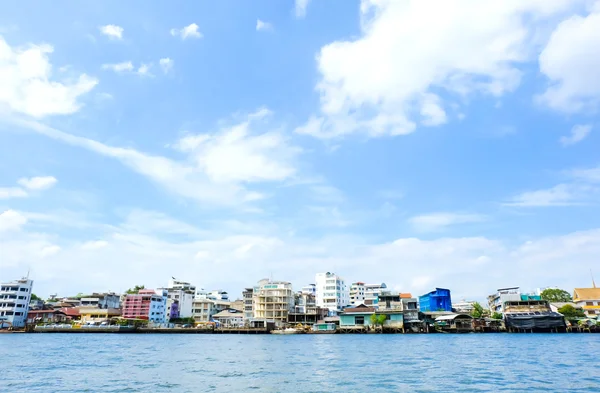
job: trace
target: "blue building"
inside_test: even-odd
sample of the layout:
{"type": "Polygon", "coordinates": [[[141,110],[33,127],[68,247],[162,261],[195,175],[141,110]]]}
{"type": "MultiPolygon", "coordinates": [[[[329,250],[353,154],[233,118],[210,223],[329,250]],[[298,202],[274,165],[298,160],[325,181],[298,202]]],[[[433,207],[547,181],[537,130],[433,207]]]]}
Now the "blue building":
{"type": "Polygon", "coordinates": [[[419,297],[419,307],[421,312],[449,311],[452,311],[452,305],[450,291],[450,289],[436,288],[436,290],[424,295],[419,297]]]}

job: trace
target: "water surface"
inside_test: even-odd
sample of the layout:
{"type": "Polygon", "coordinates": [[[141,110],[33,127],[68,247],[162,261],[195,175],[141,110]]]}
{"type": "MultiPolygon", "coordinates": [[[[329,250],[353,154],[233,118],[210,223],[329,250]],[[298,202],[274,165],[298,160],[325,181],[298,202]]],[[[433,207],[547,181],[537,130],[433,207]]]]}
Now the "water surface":
{"type": "Polygon", "coordinates": [[[103,334],[1,334],[0,339],[0,392],[236,392],[245,391],[268,392],[510,392],[600,392],[600,334],[519,334],[421,335],[297,335],[293,336],[253,335],[145,335],[103,334]]]}

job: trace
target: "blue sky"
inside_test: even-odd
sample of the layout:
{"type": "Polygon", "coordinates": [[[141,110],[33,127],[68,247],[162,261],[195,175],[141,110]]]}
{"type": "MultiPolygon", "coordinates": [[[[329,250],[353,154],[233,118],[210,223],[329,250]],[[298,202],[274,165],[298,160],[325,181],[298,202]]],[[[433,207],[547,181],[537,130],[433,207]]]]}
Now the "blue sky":
{"type": "Polygon", "coordinates": [[[149,7],[142,1],[89,3],[64,2],[5,5],[0,16],[0,280],[9,280],[31,271],[39,294],[123,290],[136,284],[159,287],[173,275],[209,289],[222,288],[234,293],[266,276],[291,281],[298,287],[312,281],[317,271],[335,271],[350,281],[385,282],[394,289],[422,293],[436,286],[451,288],[457,297],[481,298],[501,286],[520,285],[527,290],[553,285],[570,289],[590,284],[589,269],[597,269],[600,249],[598,108],[600,104],[600,1],[508,1],[492,5],[480,2],[363,0],[349,1],[280,1],[186,1],[149,7]]]}

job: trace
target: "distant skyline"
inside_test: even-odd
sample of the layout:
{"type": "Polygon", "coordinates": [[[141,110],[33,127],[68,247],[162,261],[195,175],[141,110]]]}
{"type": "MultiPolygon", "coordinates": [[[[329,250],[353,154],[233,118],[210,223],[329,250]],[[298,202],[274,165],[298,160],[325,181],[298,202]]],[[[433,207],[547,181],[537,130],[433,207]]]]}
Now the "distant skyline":
{"type": "Polygon", "coordinates": [[[389,288],[419,295],[438,287],[451,288],[453,299],[480,298],[501,287],[519,286],[525,291],[553,285],[567,290],[591,285],[590,269],[600,267],[600,121],[600,0],[508,1],[369,0],[213,2],[203,1],[151,4],[136,0],[128,2],[6,3],[0,16],[0,282],[21,278],[29,269],[37,295],[125,290],[137,284],[161,288],[173,276],[207,289],[225,289],[234,297],[266,276],[293,282],[295,290],[314,281],[315,272],[333,271],[350,282],[386,283],[389,288]]]}

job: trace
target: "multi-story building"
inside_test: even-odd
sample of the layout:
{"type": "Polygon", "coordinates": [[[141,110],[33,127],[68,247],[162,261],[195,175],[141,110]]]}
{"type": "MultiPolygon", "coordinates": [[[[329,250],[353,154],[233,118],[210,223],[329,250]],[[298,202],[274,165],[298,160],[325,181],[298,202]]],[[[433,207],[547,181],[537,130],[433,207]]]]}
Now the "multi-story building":
{"type": "Polygon", "coordinates": [[[213,316],[218,313],[229,308],[232,302],[221,300],[216,300],[205,298],[197,298],[193,300],[192,316],[196,322],[205,323],[209,322],[213,322],[213,316]]]}
{"type": "Polygon", "coordinates": [[[346,307],[350,304],[349,289],[342,277],[330,272],[324,273],[317,273],[315,277],[316,287],[316,306],[323,308],[329,308],[330,313],[334,314],[346,307]]]}
{"type": "Polygon", "coordinates": [[[419,313],[418,303],[417,299],[412,297],[411,293],[401,293],[384,290],[382,290],[379,295],[378,310],[383,311],[402,311],[404,320],[407,323],[419,323],[418,313],[419,313]]]}
{"type": "Polygon", "coordinates": [[[600,318],[600,288],[596,288],[595,283],[592,288],[575,288],[573,295],[573,302],[578,306],[582,308],[587,317],[592,318],[596,317],[600,318]]]}
{"type": "Polygon", "coordinates": [[[244,303],[244,319],[247,323],[248,322],[253,318],[253,302],[254,288],[245,288],[242,294],[243,299],[244,303]]]}
{"type": "Polygon", "coordinates": [[[435,290],[428,293],[419,297],[419,304],[421,313],[422,312],[451,311],[452,309],[451,294],[449,289],[440,288],[436,288],[435,290]]]}
{"type": "Polygon", "coordinates": [[[120,308],[120,295],[113,293],[94,293],[90,295],[80,298],[80,306],[85,307],[93,307],[105,309],[116,309],[120,308]]]}
{"type": "Polygon", "coordinates": [[[166,302],[167,312],[167,320],[170,321],[171,319],[175,319],[180,318],[179,307],[179,301],[171,298],[167,298],[167,304],[166,302]]]}
{"type": "Polygon", "coordinates": [[[302,287],[301,292],[301,293],[316,296],[316,285],[314,284],[309,284],[307,285],[302,287]]]}
{"type": "Polygon", "coordinates": [[[288,314],[294,309],[294,295],[291,282],[273,281],[266,279],[259,281],[257,288],[254,290],[253,305],[253,322],[262,321],[266,323],[271,322],[278,326],[280,326],[287,322],[288,314]]]}
{"type": "Polygon", "coordinates": [[[364,304],[365,300],[365,282],[356,282],[351,284],[349,291],[349,298],[351,306],[355,307],[361,304],[364,304]]]}
{"type": "MultiPolygon", "coordinates": [[[[189,289],[185,289],[180,287],[176,288],[171,287],[167,288],[161,288],[167,292],[167,298],[173,300],[177,302],[177,317],[182,318],[192,317],[192,304],[195,296],[195,292],[189,289]]],[[[172,315],[172,310],[168,308],[168,313],[172,315]]],[[[174,303],[174,302],[168,303],[171,307],[174,303]]]]}
{"type": "Polygon", "coordinates": [[[378,309],[379,295],[382,291],[387,289],[385,282],[380,284],[364,284],[364,304],[368,306],[375,307],[373,308],[378,309]]]}
{"type": "Polygon", "coordinates": [[[0,284],[0,328],[7,327],[13,327],[20,328],[25,326],[28,312],[32,289],[33,281],[27,278],[22,279],[0,284]]]}
{"type": "Polygon", "coordinates": [[[97,324],[105,322],[109,323],[112,318],[116,318],[121,316],[121,310],[117,308],[100,308],[96,306],[90,306],[86,307],[79,307],[79,312],[81,324],[97,324]]]}
{"type": "Polygon", "coordinates": [[[470,314],[473,312],[474,308],[475,301],[468,301],[464,299],[462,300],[457,302],[453,302],[452,305],[453,310],[458,313],[470,314]]]}
{"type": "Polygon", "coordinates": [[[220,289],[217,290],[207,291],[202,288],[196,290],[195,299],[204,299],[224,301],[229,301],[229,297],[227,292],[220,289]]]}
{"type": "Polygon", "coordinates": [[[162,324],[167,322],[167,291],[163,289],[154,290],[148,289],[142,289],[136,294],[127,294],[124,299],[122,313],[123,318],[134,319],[144,319],[155,323],[162,324]]]}
{"type": "Polygon", "coordinates": [[[492,313],[504,313],[504,304],[509,301],[521,301],[521,294],[520,287],[508,287],[498,289],[496,293],[492,295],[488,296],[488,304],[489,308],[492,313]]]}

